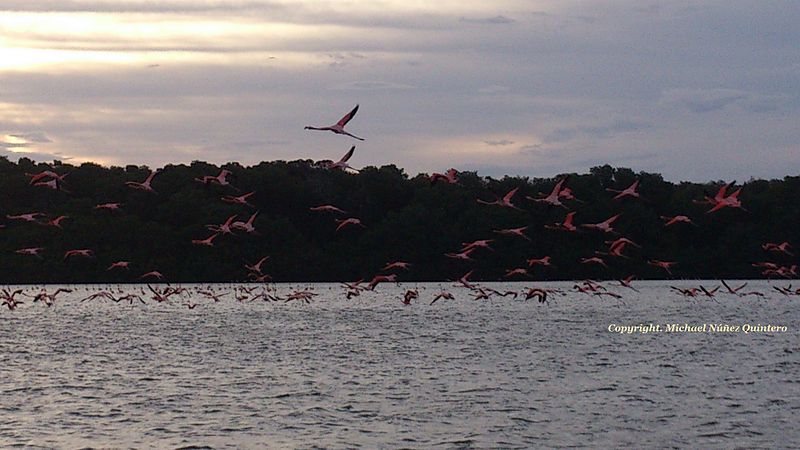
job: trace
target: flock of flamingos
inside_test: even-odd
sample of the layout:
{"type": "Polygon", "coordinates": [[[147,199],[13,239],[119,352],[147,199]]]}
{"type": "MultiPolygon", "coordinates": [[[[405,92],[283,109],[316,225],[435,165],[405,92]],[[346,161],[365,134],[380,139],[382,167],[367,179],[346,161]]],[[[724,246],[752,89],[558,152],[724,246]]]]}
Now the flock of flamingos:
{"type": "MultiPolygon", "coordinates": [[[[317,295],[312,288],[280,294],[263,267],[270,257],[264,256],[258,261],[244,266],[251,280],[257,284],[221,288],[212,286],[191,288],[168,286],[141,286],[136,289],[83,287],[87,295],[80,301],[105,300],[116,302],[144,303],[147,298],[160,303],[177,297],[190,309],[197,306],[191,299],[203,298],[217,302],[230,295],[239,302],[256,301],[309,302],[317,295]]],[[[582,259],[578,263],[607,267],[607,258],[626,258],[625,249],[641,245],[615,232],[614,224],[621,214],[616,214],[599,223],[575,224],[575,211],[567,211],[563,221],[544,226],[548,229],[571,233],[584,229],[615,237],[605,242],[608,247],[582,259]]],[[[471,270],[457,280],[457,286],[468,289],[475,300],[488,299],[494,296],[534,299],[546,304],[553,295],[566,295],[566,289],[525,288],[521,291],[499,291],[470,281],[471,270]]],[[[479,252],[492,250],[491,244],[498,238],[531,240],[526,234],[527,225],[515,228],[493,230],[496,236],[463,243],[457,251],[445,253],[444,257],[470,262],[479,252]]],[[[51,293],[44,287],[29,287],[12,291],[7,287],[0,292],[0,301],[11,311],[23,304],[22,296],[51,307],[60,294],[73,292],[72,288],[60,288],[51,293]]],[[[408,270],[412,263],[405,261],[390,261],[369,281],[361,280],[351,283],[342,283],[345,296],[349,299],[376,288],[382,282],[397,282],[398,271],[408,270]]],[[[193,245],[213,247],[219,235],[232,235],[236,232],[257,234],[255,222],[259,212],[255,212],[245,221],[236,221],[237,215],[230,216],[224,223],[206,225],[211,234],[205,238],[192,240],[193,245]]],[[[722,279],[721,286],[684,288],[672,287],[679,294],[688,297],[707,297],[713,299],[719,290],[730,295],[764,297],[765,293],[755,290],[745,291],[747,282],[734,288],[722,279]]],[[[707,196],[694,202],[708,205],[707,215],[726,208],[746,210],[739,199],[742,188],[729,192],[731,184],[721,186],[713,197],[707,196]]],[[[569,210],[564,201],[580,202],[566,185],[567,178],[561,178],[549,194],[525,198],[531,201],[569,210]]],[[[342,216],[335,220],[337,232],[345,228],[366,227],[358,217],[346,217],[346,212],[333,204],[310,206],[311,211],[342,216]]],[[[770,261],[753,262],[765,277],[789,279],[798,276],[797,264],[785,265],[770,261]]],[[[44,211],[5,216],[8,220],[60,228],[68,217],[63,215],[49,219],[44,211]]],[[[65,174],[45,170],[35,174],[28,174],[31,185],[65,191],[65,174]]],[[[533,267],[553,267],[550,255],[527,259],[525,266],[506,269],[505,278],[511,280],[529,276],[533,267]]],[[[572,291],[600,297],[606,296],[622,300],[622,295],[597,282],[586,280],[573,285],[572,291]]],[[[357,106],[334,125],[323,127],[306,126],[305,129],[329,131],[362,140],[343,129],[359,110],[357,106]]],[[[358,171],[347,164],[356,149],[353,145],[339,161],[323,161],[317,165],[326,170],[358,171]]],[[[639,179],[624,189],[606,189],[614,194],[613,201],[633,201],[639,197],[639,179]]],[[[480,203],[494,207],[521,210],[514,202],[518,187],[493,201],[476,200],[480,203]]],[[[216,175],[207,175],[195,180],[206,185],[231,186],[230,171],[223,169],[216,175]]],[[[794,257],[790,242],[768,243],[761,245],[765,252],[794,257]]],[[[680,214],[672,216],[662,216],[664,227],[696,226],[689,216],[680,214]]],[[[156,193],[152,184],[159,170],[152,171],[142,182],[129,181],[125,184],[132,189],[156,193]]],[[[430,183],[458,184],[458,172],[452,168],[444,173],[432,173],[430,183]]],[[[95,258],[95,253],[89,248],[67,250],[63,256],[65,264],[75,258],[95,258]]],[[[239,196],[223,195],[220,201],[255,208],[248,199],[256,192],[249,192],[239,196]]],[[[20,256],[43,258],[44,247],[28,247],[15,250],[20,256]]],[[[671,268],[679,262],[650,259],[645,262],[671,275],[671,268]]],[[[165,276],[156,269],[139,275],[140,281],[164,280],[165,276]]],[[[106,271],[130,270],[131,261],[111,261],[106,271]]],[[[406,290],[401,301],[407,305],[419,298],[419,288],[406,290]]],[[[113,202],[95,205],[96,210],[116,211],[122,209],[123,203],[113,202]]],[[[782,295],[800,295],[800,288],[795,289],[790,286],[771,286],[782,295]]],[[[445,289],[432,296],[431,305],[442,299],[452,300],[454,296],[445,289]]],[[[636,291],[630,276],[618,281],[618,286],[636,291]]]]}

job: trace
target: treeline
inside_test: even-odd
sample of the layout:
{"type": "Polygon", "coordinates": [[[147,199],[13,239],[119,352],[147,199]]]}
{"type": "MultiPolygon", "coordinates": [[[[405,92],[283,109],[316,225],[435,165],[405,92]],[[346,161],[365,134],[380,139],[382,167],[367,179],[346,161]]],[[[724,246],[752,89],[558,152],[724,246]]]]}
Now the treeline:
{"type": "Polygon", "coordinates": [[[399,260],[411,263],[409,271],[394,270],[402,281],[457,279],[472,269],[474,280],[500,280],[512,268],[529,268],[530,276],[514,276],[514,280],[615,279],[633,275],[638,278],[760,278],[763,270],[751,264],[767,260],[786,267],[796,263],[796,257],[762,249],[764,242],[800,244],[800,177],[747,181],[739,198],[746,210],[727,208],[707,215],[710,206],[694,202],[715,194],[723,182],[673,184],[659,175],[606,166],[592,168],[587,174],[566,174],[547,179],[521,177],[485,178],[473,172],[459,172],[458,184],[432,183],[426,174],[410,177],[396,166],[366,167],[356,174],[319,168],[309,160],[264,162],[248,168],[232,162],[221,167],[203,162],[165,166],[152,181],[153,193],[133,189],[124,183],[144,181],[151,169],[137,166],[105,167],[95,164],[38,164],[24,157],[15,163],[0,157],[0,283],[139,282],[142,274],[157,269],[168,282],[220,282],[248,280],[248,271],[243,267],[269,255],[262,270],[276,281],[333,281],[369,279],[388,263],[399,260]],[[547,193],[566,175],[565,184],[579,200],[562,200],[575,214],[575,224],[598,223],[618,213],[622,214],[614,224],[619,236],[586,229],[573,233],[549,229],[545,225],[563,221],[567,210],[525,199],[547,193]],[[212,248],[191,243],[214,234],[206,226],[223,224],[231,215],[245,222],[254,212],[257,235],[239,231],[217,237],[212,248]],[[602,256],[609,268],[579,261],[609,249],[605,241],[625,236],[642,246],[625,248],[627,258],[602,256]],[[476,239],[493,239],[492,250],[477,248],[470,262],[444,257],[476,239]],[[65,176],[55,189],[30,184],[30,175],[48,170],[65,176]],[[614,200],[606,188],[624,189],[638,179],[641,198],[614,200]],[[477,199],[492,201],[519,187],[512,200],[521,210],[477,203],[477,199]],[[231,186],[196,181],[204,176],[216,176],[223,168],[229,170],[231,186]],[[249,206],[221,202],[222,195],[237,196],[253,191],[249,206]],[[697,225],[679,223],[666,228],[661,216],[688,215],[697,225]],[[523,227],[530,240],[498,234],[494,230],[523,227]],[[551,255],[553,267],[528,267],[527,260],[551,255]],[[347,226],[338,231],[335,219],[359,218],[365,227],[347,226]],[[646,263],[652,259],[677,262],[669,273],[646,263]],[[308,210],[327,203],[347,211],[346,215],[308,210]],[[90,249],[94,257],[64,257],[67,250],[90,249]],[[8,217],[35,212],[45,213],[32,222],[8,217]],[[120,211],[96,209],[97,204],[121,202],[120,211]],[[130,261],[129,269],[105,270],[116,261],[130,261]],[[39,256],[17,253],[20,249],[42,247],[39,256]],[[64,214],[59,228],[46,223],[64,214]]]}

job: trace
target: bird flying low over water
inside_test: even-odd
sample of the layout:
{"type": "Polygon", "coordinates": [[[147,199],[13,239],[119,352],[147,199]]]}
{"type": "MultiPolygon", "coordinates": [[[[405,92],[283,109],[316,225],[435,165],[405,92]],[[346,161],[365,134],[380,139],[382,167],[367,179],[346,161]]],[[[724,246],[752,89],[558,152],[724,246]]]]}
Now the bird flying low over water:
{"type": "Polygon", "coordinates": [[[359,105],[356,105],[353,110],[344,116],[335,124],[330,126],[322,127],[307,126],[303,129],[310,130],[330,131],[337,134],[341,134],[349,136],[359,140],[364,140],[363,138],[356,136],[344,130],[344,126],[353,118],[359,109],[359,105]]]}

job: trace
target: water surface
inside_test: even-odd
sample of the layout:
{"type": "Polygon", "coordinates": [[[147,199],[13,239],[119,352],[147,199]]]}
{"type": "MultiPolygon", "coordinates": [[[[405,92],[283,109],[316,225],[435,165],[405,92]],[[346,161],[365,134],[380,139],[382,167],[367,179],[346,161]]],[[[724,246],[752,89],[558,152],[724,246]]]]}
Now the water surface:
{"type": "MultiPolygon", "coordinates": [[[[279,294],[309,287],[319,294],[312,303],[238,302],[229,297],[218,303],[189,294],[166,303],[134,304],[79,300],[100,287],[80,287],[50,307],[27,302],[14,311],[0,311],[0,447],[99,447],[172,448],[198,445],[219,448],[404,448],[666,447],[800,447],[796,423],[800,414],[800,348],[798,298],[780,295],[768,282],[750,282],[749,287],[767,295],[763,298],[719,294],[714,298],[683,298],[661,282],[639,282],[640,293],[606,284],[625,298],[596,297],[573,292],[546,305],[507,297],[473,301],[466,289],[443,284],[380,285],[376,291],[348,300],[337,285],[278,285],[279,294]],[[608,326],[648,324],[770,324],[788,327],[785,333],[612,333],[608,326]],[[418,286],[421,298],[408,307],[400,303],[403,291],[418,286]],[[456,298],[427,305],[441,287],[450,290],[456,298]],[[191,310],[184,305],[188,300],[199,304],[191,310]]],[[[486,284],[498,290],[522,290],[531,283],[486,284]]],[[[543,285],[569,288],[573,283],[543,285]]]]}

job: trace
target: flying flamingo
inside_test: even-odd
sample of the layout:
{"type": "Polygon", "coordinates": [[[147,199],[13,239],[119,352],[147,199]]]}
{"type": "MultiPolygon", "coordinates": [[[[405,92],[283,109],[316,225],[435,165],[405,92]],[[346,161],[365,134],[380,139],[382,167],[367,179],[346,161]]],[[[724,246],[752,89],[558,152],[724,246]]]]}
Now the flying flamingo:
{"type": "Polygon", "coordinates": [[[227,179],[228,176],[232,174],[232,172],[226,169],[221,169],[220,173],[216,176],[204,176],[201,178],[195,178],[195,180],[207,185],[210,183],[214,183],[223,186],[227,186],[231,184],[227,179]]]}
{"type": "Polygon", "coordinates": [[[52,179],[48,181],[43,181],[37,182],[32,185],[39,186],[48,188],[52,190],[61,191],[66,193],[70,192],[63,188],[63,182],[58,179],[52,179]]]}
{"type": "Polygon", "coordinates": [[[245,264],[245,268],[249,271],[255,274],[262,275],[262,267],[264,263],[268,258],[269,260],[269,256],[263,256],[259,261],[254,264],[250,265],[249,264],[245,264]]]}
{"type": "Polygon", "coordinates": [[[600,257],[596,256],[592,257],[584,258],[581,258],[580,263],[583,264],[593,264],[600,265],[606,268],[608,268],[608,266],[604,260],[600,257]]]}
{"type": "Polygon", "coordinates": [[[466,243],[462,243],[462,251],[463,251],[475,248],[484,248],[490,250],[494,250],[490,246],[490,244],[495,241],[492,239],[485,239],[481,240],[477,240],[472,242],[466,243]]]}
{"type": "Polygon", "coordinates": [[[115,269],[122,269],[129,270],[130,261],[118,261],[113,263],[105,270],[108,271],[115,269]]]}
{"type": "Polygon", "coordinates": [[[410,266],[411,266],[411,263],[406,262],[402,261],[397,261],[389,263],[380,270],[382,271],[386,271],[396,269],[402,269],[408,271],[410,266]]]}
{"type": "Polygon", "coordinates": [[[233,215],[228,217],[226,221],[223,224],[217,225],[212,224],[206,225],[206,228],[212,231],[225,235],[229,234],[233,234],[232,227],[233,220],[237,217],[237,215],[233,215]]]}
{"type": "Polygon", "coordinates": [[[514,269],[507,269],[505,274],[504,277],[509,278],[513,276],[528,276],[530,275],[526,268],[516,268],[514,269]]]}
{"type": "Polygon", "coordinates": [[[156,170],[151,172],[144,181],[140,183],[131,181],[126,182],[125,184],[134,189],[146,191],[146,192],[157,193],[151,186],[152,181],[155,176],[160,173],[161,169],[156,170]]]}
{"type": "Polygon", "coordinates": [[[69,250],[65,252],[63,260],[67,260],[69,258],[73,256],[79,256],[89,258],[94,256],[92,250],[88,249],[72,249],[74,250],[69,250]]]}
{"type": "Polygon", "coordinates": [[[665,261],[657,260],[653,259],[646,262],[652,266],[661,268],[665,270],[668,274],[672,275],[671,268],[673,265],[677,264],[677,262],[671,261],[665,261]]]}
{"type": "Polygon", "coordinates": [[[60,216],[55,218],[46,223],[46,225],[55,227],[60,228],[61,228],[61,222],[66,219],[70,217],[69,216],[63,215],[60,216]]]}
{"type": "Polygon", "coordinates": [[[375,275],[368,285],[367,289],[372,290],[381,282],[396,282],[397,274],[393,274],[389,275],[375,275]]]}
{"type": "Polygon", "coordinates": [[[219,234],[220,233],[214,233],[214,234],[202,240],[196,240],[196,239],[191,241],[192,244],[197,245],[212,247],[214,246],[213,241],[219,234]]]}
{"type": "Polygon", "coordinates": [[[255,206],[248,202],[248,198],[255,194],[255,190],[240,196],[234,196],[226,195],[221,198],[222,201],[229,203],[253,207],[255,206]]]}
{"type": "Polygon", "coordinates": [[[606,188],[606,191],[614,192],[619,193],[613,197],[613,200],[618,200],[623,198],[627,196],[639,198],[640,194],[636,190],[639,184],[638,178],[636,181],[624,190],[619,190],[610,188],[606,188]]]}
{"type": "Polygon", "coordinates": [[[478,203],[490,205],[496,205],[510,208],[521,211],[522,209],[514,205],[511,201],[511,199],[517,191],[518,191],[519,187],[517,187],[508,192],[502,199],[498,199],[492,202],[487,202],[480,199],[477,200],[478,203]]]}
{"type": "Polygon", "coordinates": [[[476,248],[471,248],[458,253],[446,253],[443,255],[449,258],[461,260],[473,261],[473,260],[470,256],[470,255],[475,249],[476,248]]]}
{"type": "Polygon", "coordinates": [[[38,217],[45,216],[45,213],[35,212],[33,213],[29,213],[17,215],[6,215],[6,218],[12,220],[20,220],[28,222],[38,222],[38,217]]]}
{"type": "Polygon", "coordinates": [[[634,275],[629,275],[629,276],[623,279],[619,279],[618,281],[620,284],[620,286],[628,288],[633,290],[637,292],[640,292],[631,285],[631,281],[634,279],[634,275]]]}
{"type": "Polygon", "coordinates": [[[617,214],[602,222],[595,224],[583,224],[579,226],[591,229],[596,229],[608,233],[613,233],[615,232],[612,226],[613,222],[615,222],[622,214],[617,214]]]}
{"type": "Polygon", "coordinates": [[[26,173],[24,174],[32,179],[29,182],[30,185],[33,185],[41,180],[45,178],[51,178],[58,181],[63,182],[65,177],[69,174],[58,175],[59,174],[50,170],[45,170],[37,174],[26,173]]]}
{"type": "Polygon", "coordinates": [[[344,126],[353,118],[358,110],[359,106],[360,105],[356,105],[353,110],[340,119],[336,124],[330,126],[324,127],[319,127],[307,126],[303,129],[309,130],[313,130],[330,131],[336,134],[341,134],[349,136],[362,141],[365,139],[356,136],[349,133],[344,130],[344,126]]]}
{"type": "Polygon", "coordinates": [[[231,228],[239,230],[244,231],[249,234],[259,235],[255,228],[253,224],[255,219],[259,213],[259,211],[254,212],[246,222],[236,221],[231,224],[231,228]]]}
{"type": "Polygon", "coordinates": [[[340,224],[336,227],[336,232],[337,232],[344,227],[348,226],[349,225],[354,225],[361,226],[363,229],[366,226],[361,223],[360,219],[354,218],[348,218],[346,219],[341,219],[343,220],[336,219],[336,223],[340,224]]]}
{"type": "Polygon", "coordinates": [[[697,226],[688,216],[684,215],[677,215],[672,217],[664,216],[660,216],[661,219],[665,221],[665,227],[673,225],[677,223],[687,223],[692,225],[697,226]]]}
{"type": "Polygon", "coordinates": [[[766,243],[762,245],[762,249],[766,251],[771,251],[779,253],[783,253],[789,256],[795,256],[788,250],[791,246],[790,242],[785,241],[779,244],[773,243],[766,243]]]}
{"type": "Polygon", "coordinates": [[[443,290],[437,294],[431,302],[430,305],[432,305],[437,301],[440,299],[445,298],[443,299],[453,300],[454,298],[452,294],[446,291],[443,290]]]}
{"type": "Polygon", "coordinates": [[[161,281],[164,277],[164,275],[158,271],[155,270],[145,273],[139,277],[140,279],[151,278],[155,278],[161,281]]]}
{"type": "Polygon", "coordinates": [[[25,255],[35,256],[41,258],[43,257],[39,254],[45,249],[42,247],[30,247],[28,248],[22,248],[14,251],[14,253],[25,255]]]}
{"type": "Polygon", "coordinates": [[[113,211],[119,211],[123,205],[123,203],[113,202],[115,203],[109,203],[99,204],[94,207],[94,209],[98,209],[99,210],[103,209],[113,211]]]}
{"type": "Polygon", "coordinates": [[[551,262],[551,256],[548,255],[541,258],[535,259],[529,259],[528,258],[527,263],[529,267],[532,267],[536,265],[546,266],[548,267],[553,266],[551,262]]]}
{"type": "Polygon", "coordinates": [[[415,288],[414,290],[407,290],[404,295],[403,304],[405,305],[409,305],[411,304],[411,300],[419,298],[418,297],[418,292],[415,288]]]}
{"type": "Polygon", "coordinates": [[[567,208],[560,200],[560,194],[563,184],[566,180],[566,178],[562,178],[554,187],[550,194],[546,196],[537,198],[526,196],[526,198],[535,202],[545,203],[554,206],[559,206],[566,209],[567,208]]]}
{"type": "Polygon", "coordinates": [[[505,235],[519,236],[529,241],[532,241],[528,236],[523,233],[529,227],[527,226],[522,227],[507,229],[493,230],[493,232],[498,234],[505,235]]]}
{"type": "Polygon", "coordinates": [[[571,200],[583,203],[583,201],[577,198],[572,194],[572,190],[568,187],[563,187],[559,193],[559,197],[563,198],[566,200],[571,200]]]}
{"type": "Polygon", "coordinates": [[[562,223],[557,222],[552,225],[545,225],[545,228],[559,230],[564,230],[569,232],[573,232],[577,231],[577,227],[573,223],[574,217],[576,213],[573,211],[568,213],[562,223]]]}
{"type": "Polygon", "coordinates": [[[354,153],[356,147],[354,144],[338,162],[328,164],[324,167],[330,170],[338,169],[345,171],[348,169],[358,172],[358,170],[353,168],[347,163],[354,153]]]}
{"type": "Polygon", "coordinates": [[[742,190],[742,188],[739,188],[731,194],[719,200],[715,200],[715,204],[710,210],[706,211],[706,214],[712,213],[717,211],[725,207],[737,208],[742,210],[748,212],[742,205],[738,197],[742,190]]]}
{"type": "Polygon", "coordinates": [[[309,209],[310,211],[319,212],[333,212],[342,214],[346,214],[346,211],[342,210],[339,208],[335,206],[331,205],[320,205],[322,206],[310,207],[309,209]]]}
{"type": "Polygon", "coordinates": [[[693,200],[693,203],[701,204],[705,204],[716,205],[720,201],[721,201],[725,198],[727,189],[734,183],[731,182],[720,187],[714,197],[712,198],[707,195],[708,194],[704,195],[704,200],[693,200]]]}
{"type": "Polygon", "coordinates": [[[433,173],[429,176],[431,184],[435,184],[439,180],[443,181],[449,184],[458,184],[457,174],[458,172],[454,168],[450,168],[452,169],[447,170],[445,174],[437,173],[433,173]]]}

